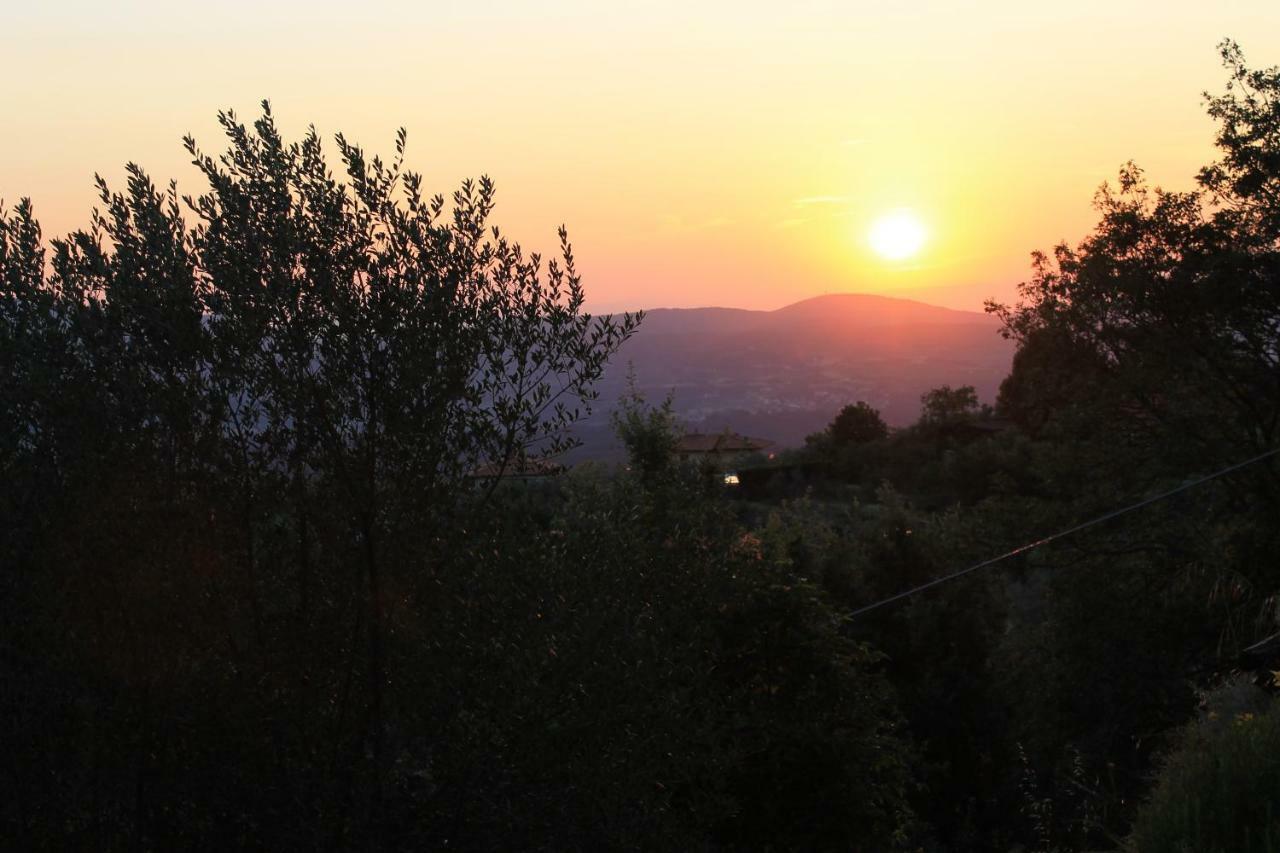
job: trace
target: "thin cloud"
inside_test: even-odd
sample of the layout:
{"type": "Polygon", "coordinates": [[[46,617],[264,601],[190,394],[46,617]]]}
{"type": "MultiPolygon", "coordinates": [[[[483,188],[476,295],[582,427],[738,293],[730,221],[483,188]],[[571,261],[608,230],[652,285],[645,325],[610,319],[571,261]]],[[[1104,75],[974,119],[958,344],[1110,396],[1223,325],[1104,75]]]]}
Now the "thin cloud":
{"type": "Polygon", "coordinates": [[[684,216],[677,214],[668,214],[662,218],[662,227],[666,230],[681,233],[685,233],[729,227],[735,224],[735,220],[729,217],[719,216],[697,221],[691,221],[684,216]]]}
{"type": "Polygon", "coordinates": [[[838,195],[821,195],[819,196],[810,196],[793,199],[793,206],[802,207],[820,205],[838,205],[847,203],[850,200],[848,196],[838,195]]]}

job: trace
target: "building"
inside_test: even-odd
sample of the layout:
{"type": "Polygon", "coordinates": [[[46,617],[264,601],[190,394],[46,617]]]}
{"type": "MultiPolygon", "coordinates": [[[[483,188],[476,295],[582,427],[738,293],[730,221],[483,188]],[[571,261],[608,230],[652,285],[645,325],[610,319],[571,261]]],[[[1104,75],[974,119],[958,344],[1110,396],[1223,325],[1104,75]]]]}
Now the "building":
{"type": "Polygon", "coordinates": [[[675,446],[679,458],[711,467],[724,474],[725,485],[739,485],[737,467],[750,456],[761,453],[768,453],[775,443],[765,439],[744,436],[727,429],[723,432],[714,434],[692,433],[684,435],[675,446]]]}

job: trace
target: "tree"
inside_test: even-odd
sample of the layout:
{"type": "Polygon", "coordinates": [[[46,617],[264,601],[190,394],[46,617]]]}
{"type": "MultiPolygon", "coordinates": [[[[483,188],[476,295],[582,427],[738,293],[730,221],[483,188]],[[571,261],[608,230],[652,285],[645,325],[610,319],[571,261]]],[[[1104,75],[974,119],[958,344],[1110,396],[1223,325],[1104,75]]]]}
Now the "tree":
{"type": "Polygon", "coordinates": [[[847,446],[867,443],[887,437],[888,429],[878,411],[863,401],[858,401],[854,404],[845,406],[837,415],[827,430],[833,443],[838,446],[847,446]]]}
{"type": "Polygon", "coordinates": [[[1093,350],[1078,345],[1056,328],[1045,327],[1032,332],[1020,345],[1015,353],[1010,374],[1001,382],[995,412],[1016,424],[1029,435],[1036,436],[1051,423],[1084,413],[1094,414],[1099,397],[1099,389],[1105,380],[1106,372],[1093,350]]]}
{"type": "MultiPolygon", "coordinates": [[[[1104,185],[1094,197],[1100,221],[1083,242],[1034,256],[1032,276],[1014,306],[991,305],[1019,346],[1013,372],[1001,390],[1000,409],[1037,437],[1043,480],[1062,514],[1055,528],[1098,514],[1133,495],[1142,495],[1271,449],[1280,437],[1280,261],[1275,218],[1280,157],[1280,71],[1249,71],[1234,43],[1221,45],[1230,80],[1225,95],[1208,98],[1209,114],[1218,121],[1218,162],[1201,170],[1197,190],[1171,193],[1149,185],[1138,165],[1125,164],[1115,185],[1104,185]],[[1109,471],[1103,478],[1081,472],[1109,471]]],[[[1032,580],[1048,589],[1043,601],[1014,616],[1008,645],[1017,701],[1027,722],[1019,737],[1042,760],[1071,746],[1094,767],[1107,766],[1114,798],[1105,824],[1113,835],[1127,830],[1136,795],[1147,787],[1154,743],[1194,711],[1194,680],[1234,666],[1238,649],[1274,631],[1276,514],[1280,492],[1279,468],[1271,461],[1245,469],[1181,499],[1145,511],[1142,520],[1089,534],[1068,561],[1049,549],[1028,559],[1032,580]]],[[[1210,849],[1182,824],[1167,848],[1210,849]]],[[[1173,827],[1172,815],[1193,816],[1192,799],[1174,799],[1158,818],[1173,827]]]]}
{"type": "Polygon", "coordinates": [[[953,424],[973,417],[979,413],[979,403],[974,386],[961,386],[954,389],[947,384],[926,392],[921,398],[922,408],[920,424],[933,426],[953,424]]]}
{"type": "Polygon", "coordinates": [[[637,387],[634,370],[628,370],[627,389],[611,416],[611,422],[615,432],[626,448],[630,467],[644,482],[648,483],[668,472],[675,461],[680,434],[673,407],[673,399],[669,394],[658,407],[650,405],[637,387]]]}
{"type": "Polygon", "coordinates": [[[1088,349],[1107,375],[1110,386],[1124,391],[1131,411],[1176,436],[1190,458],[1223,460],[1222,447],[1232,448],[1230,459],[1245,449],[1267,450],[1280,436],[1280,263],[1280,192],[1280,69],[1246,69],[1239,48],[1229,40],[1220,46],[1230,79],[1225,95],[1208,98],[1208,113],[1218,121],[1219,161],[1199,171],[1200,189],[1179,194],[1149,187],[1138,165],[1126,164],[1115,187],[1103,185],[1094,201],[1102,216],[1094,232],[1077,247],[1059,245],[1051,255],[1035,254],[1033,278],[1022,285],[1019,304],[988,306],[1005,321],[1005,333],[1022,343],[1047,328],[1074,347],[1088,349]]]}
{"type": "Polygon", "coordinates": [[[1198,181],[1214,202],[1226,206],[1217,213],[1223,222],[1235,225],[1239,236],[1248,237],[1248,247],[1266,252],[1275,249],[1275,241],[1280,235],[1280,78],[1280,66],[1253,70],[1246,66],[1243,53],[1235,42],[1225,39],[1218,48],[1229,75],[1227,90],[1220,96],[1205,95],[1209,115],[1219,122],[1216,140],[1222,159],[1200,170],[1198,181]]]}
{"type": "MultiPolygon", "coordinates": [[[[91,796],[103,825],[127,827],[138,846],[184,847],[185,834],[219,822],[213,788],[228,771],[253,778],[262,811],[306,795],[337,822],[267,821],[293,844],[328,845],[360,809],[374,832],[383,800],[396,783],[397,723],[413,712],[395,699],[402,666],[393,621],[415,596],[427,596],[449,529],[491,495],[470,488],[468,476],[480,463],[504,467],[571,446],[567,428],[589,412],[605,362],[637,327],[639,317],[591,317],[564,229],[556,260],[545,262],[488,225],[496,194],[489,178],[464,182],[451,201],[424,195],[421,176],[404,168],[404,131],[388,164],[337,136],[341,178],[335,177],[317,131],[287,144],[266,104],[251,127],[220,113],[229,148],[215,157],[184,141],[208,188],[194,198],[158,188],[132,163],[123,193],[98,180],[101,205],[88,228],[52,242],[48,266],[30,205],[24,200],[0,228],[0,363],[7,382],[0,407],[1,473],[17,494],[41,495],[34,507],[5,502],[0,526],[22,530],[13,601],[40,602],[40,609],[14,612],[24,689],[66,708],[64,731],[27,715],[12,736],[42,748],[104,729],[91,796]],[[101,649],[121,658],[119,688],[83,705],[49,698],[80,690],[73,675],[101,649]],[[153,781],[207,763],[210,784],[201,797],[153,781]],[[155,741],[170,724],[228,732],[218,738],[155,741]]],[[[81,819],[50,804],[66,799],[14,784],[12,799],[29,824],[56,826],[81,819]]]]}
{"type": "Polygon", "coordinates": [[[314,129],[296,146],[283,144],[266,104],[252,135],[229,114],[221,117],[233,151],[216,160],[186,143],[213,191],[189,203],[202,221],[193,239],[210,284],[210,327],[216,344],[225,329],[231,344],[229,369],[264,358],[258,376],[236,377],[230,385],[238,401],[253,400],[256,412],[236,411],[233,420],[265,425],[267,432],[247,439],[293,469],[308,464],[332,477],[360,545],[367,583],[370,693],[375,777],[382,761],[385,619],[384,574],[415,539],[443,523],[441,510],[452,506],[467,473],[483,462],[501,469],[530,455],[555,454],[569,447],[566,430],[596,398],[592,387],[607,359],[636,327],[636,317],[595,319],[582,311],[584,296],[565,231],[560,229],[560,260],[546,264],[487,225],[496,198],[491,180],[465,181],[446,220],[443,197],[424,198],[420,174],[402,170],[406,136],[398,136],[395,161],[388,165],[338,136],[337,145],[350,185],[332,180],[314,129]],[[249,350],[240,348],[247,328],[249,350]]]}
{"type": "MultiPolygon", "coordinates": [[[[1004,320],[1005,333],[1020,343],[1018,373],[1035,362],[1031,353],[1048,340],[1075,365],[1086,364],[1093,381],[1086,395],[1072,379],[1020,381],[1022,387],[1076,387],[1075,400],[1089,404],[1100,441],[1124,449],[1131,459],[1158,458],[1170,476],[1226,465],[1273,448],[1280,439],[1280,247],[1276,230],[1280,165],[1280,70],[1249,71],[1236,44],[1224,41],[1220,49],[1230,77],[1225,95],[1208,98],[1209,114],[1218,121],[1219,161],[1201,170],[1198,190],[1176,193],[1150,187],[1136,164],[1125,165],[1116,186],[1103,185],[1094,200],[1101,218],[1093,233],[1076,247],[1059,245],[1051,256],[1036,254],[1032,279],[1021,286],[1019,304],[988,306],[1004,320]]],[[[1257,557],[1240,561],[1261,604],[1280,581],[1260,568],[1275,544],[1267,518],[1280,504],[1280,467],[1272,462],[1245,471],[1237,477],[1257,499],[1239,502],[1234,512],[1259,518],[1249,544],[1232,546],[1257,557]]]]}
{"type": "Polygon", "coordinates": [[[482,532],[443,579],[445,600],[465,599],[473,605],[440,609],[438,637],[450,638],[450,654],[440,656],[461,712],[449,716],[434,749],[432,798],[419,819],[442,827],[454,844],[492,838],[486,849],[916,849],[907,843],[915,823],[908,805],[915,756],[899,730],[899,717],[876,651],[844,634],[842,621],[814,585],[735,519],[735,505],[691,466],[679,466],[646,483],[637,469],[608,477],[584,465],[563,480],[552,518],[539,525],[527,514],[505,512],[475,522],[482,532]]]}

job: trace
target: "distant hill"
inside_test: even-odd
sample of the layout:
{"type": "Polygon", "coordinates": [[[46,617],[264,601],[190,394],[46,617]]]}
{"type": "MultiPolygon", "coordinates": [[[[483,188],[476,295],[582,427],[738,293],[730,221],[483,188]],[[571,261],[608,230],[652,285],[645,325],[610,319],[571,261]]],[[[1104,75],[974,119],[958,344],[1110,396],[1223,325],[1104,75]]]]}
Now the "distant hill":
{"type": "Polygon", "coordinates": [[[616,456],[617,449],[608,428],[608,411],[624,389],[628,365],[633,366],[641,389],[656,403],[672,391],[677,412],[692,429],[714,431],[726,428],[771,439],[783,446],[798,446],[806,435],[823,428],[843,405],[861,398],[880,410],[890,425],[905,425],[917,419],[920,394],[939,385],[975,385],[983,402],[993,402],[999,384],[1010,368],[1014,344],[1000,337],[998,320],[982,313],[953,310],[911,300],[864,294],[835,294],[811,298],[770,312],[729,308],[659,309],[648,311],[638,334],[622,348],[600,385],[602,409],[578,430],[585,444],[575,457],[616,456]]]}
{"type": "Polygon", "coordinates": [[[955,310],[931,305],[913,300],[866,294],[847,293],[818,296],[771,311],[764,311],[717,307],[688,309],[656,309],[646,312],[645,332],[649,335],[698,332],[706,332],[718,334],[803,327],[847,331],[867,328],[924,324],[951,325],[979,324],[994,327],[998,325],[994,319],[983,313],[955,310]]]}

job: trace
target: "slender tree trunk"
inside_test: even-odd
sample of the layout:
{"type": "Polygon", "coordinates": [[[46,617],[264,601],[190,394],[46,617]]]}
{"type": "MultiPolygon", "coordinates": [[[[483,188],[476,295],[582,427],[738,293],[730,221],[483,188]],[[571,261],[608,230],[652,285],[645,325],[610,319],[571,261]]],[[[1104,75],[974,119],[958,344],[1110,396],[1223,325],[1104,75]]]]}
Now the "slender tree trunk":
{"type": "Polygon", "coordinates": [[[302,462],[295,462],[293,477],[298,528],[297,555],[299,579],[299,614],[301,623],[305,626],[310,615],[313,580],[310,562],[310,540],[309,519],[307,506],[305,477],[302,472],[302,462]]]}
{"type": "Polygon", "coordinates": [[[149,768],[148,754],[149,742],[152,735],[150,723],[150,679],[144,679],[139,711],[138,740],[135,746],[135,756],[136,762],[134,792],[134,807],[133,850],[142,851],[146,849],[145,838],[147,779],[149,768]]]}
{"type": "Polygon", "coordinates": [[[384,638],[384,608],[375,536],[376,514],[372,506],[365,512],[363,528],[368,586],[369,622],[369,673],[371,745],[373,768],[373,786],[370,813],[370,842],[373,849],[377,848],[380,831],[385,755],[384,693],[386,677],[384,638]]]}

